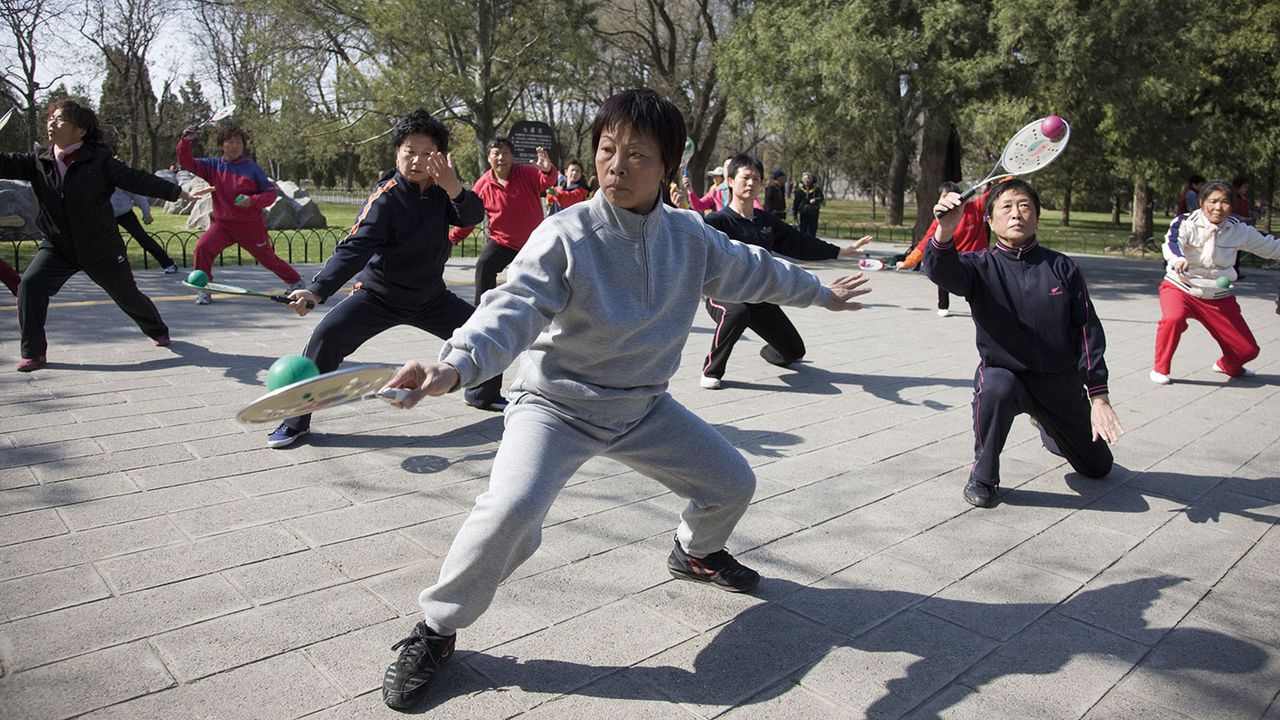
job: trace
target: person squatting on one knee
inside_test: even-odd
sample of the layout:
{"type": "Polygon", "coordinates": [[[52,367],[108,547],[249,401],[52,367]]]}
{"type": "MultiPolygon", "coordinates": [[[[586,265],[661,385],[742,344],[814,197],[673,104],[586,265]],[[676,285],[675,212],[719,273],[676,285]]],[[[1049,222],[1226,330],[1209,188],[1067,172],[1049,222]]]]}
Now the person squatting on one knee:
{"type": "MultiPolygon", "coordinates": [[[[244,130],[234,125],[220,125],[215,140],[222,153],[219,157],[194,158],[192,151],[192,141],[198,130],[193,124],[182,132],[176,150],[180,165],[203,179],[213,187],[212,208],[209,227],[197,240],[193,264],[211,280],[214,276],[212,268],[214,259],[226,248],[238,244],[250,253],[258,263],[281,279],[290,291],[302,286],[301,277],[294,268],[276,254],[268,235],[263,212],[277,199],[276,188],[257,164],[245,155],[249,137],[244,130]]],[[[209,304],[212,298],[207,291],[197,290],[196,304],[209,304]]]]}
{"type": "Polygon", "coordinates": [[[597,454],[613,458],[661,483],[686,500],[667,565],[673,576],[741,592],[752,590],[760,577],[724,549],[753,494],[756,479],[748,463],[720,433],[673,399],[668,392],[702,294],[743,302],[775,302],[856,311],[864,277],[838,278],[828,287],[808,271],[774,259],[765,250],[734,242],[703,223],[699,214],[665,205],[660,198],[676,173],[686,134],[684,120],[674,104],[652,90],[634,88],[605,100],[592,125],[592,144],[600,189],[591,200],[565,209],[544,221],[512,264],[505,284],[485,294],[478,311],[444,345],[438,362],[408,362],[387,386],[411,389],[403,405],[472,385],[498,373],[524,351],[525,359],[515,381],[489,483],[455,537],[435,584],[421,592],[422,621],[394,648],[402,651],[384,674],[383,699],[390,707],[407,708],[422,696],[441,663],[452,654],[456,631],[471,625],[490,605],[499,584],[538,549],[544,519],[558,493],[581,465],[597,454]]]}
{"type": "MultiPolygon", "coordinates": [[[[730,202],[725,208],[707,215],[704,222],[735,240],[799,260],[850,259],[874,238],[868,235],[843,248],[803,233],[776,215],[753,207],[764,180],[762,162],[745,154],[738,154],[728,160],[727,167],[730,202]]],[[[795,326],[777,305],[769,302],[752,303],[734,302],[718,297],[707,297],[705,306],[716,326],[712,338],[712,345],[704,364],[700,384],[705,389],[719,389],[735,344],[747,329],[753,330],[765,343],[759,354],[770,364],[785,367],[803,358],[805,351],[804,342],[795,326]]]]}
{"type": "Polygon", "coordinates": [[[960,195],[951,192],[941,198],[934,209],[940,216],[936,235],[929,241],[923,260],[923,271],[933,282],[968,301],[976,328],[980,363],[975,374],[973,402],[975,461],[963,494],[966,501],[981,508],[993,506],[1000,481],[999,457],[1016,414],[1027,413],[1035,420],[1047,450],[1066,459],[1076,471],[1092,479],[1107,476],[1113,463],[1109,445],[1124,432],[1109,402],[1104,334],[1078,265],[1065,255],[1039,246],[1036,237],[1040,208],[1039,196],[1030,184],[1016,179],[1000,183],[988,194],[987,217],[998,243],[991,250],[958,254],[951,237],[960,217],[960,195]]]}
{"type": "MultiPolygon", "coordinates": [[[[483,208],[478,197],[459,183],[449,149],[449,131],[439,120],[420,109],[399,120],[391,135],[397,167],[385,174],[363,206],[347,238],[336,246],[334,253],[306,287],[291,291],[289,306],[301,317],[335,293],[348,280],[359,272],[356,287],[319,321],[303,352],[324,373],[336,370],[343,360],[371,338],[397,325],[410,325],[445,339],[473,314],[474,307],[448,290],[442,276],[452,248],[447,235],[450,226],[471,225],[483,219],[483,208]]],[[[310,432],[310,414],[286,420],[268,436],[267,447],[285,448],[310,432]]],[[[465,393],[468,403],[477,407],[501,402],[501,373],[465,393]]]]}

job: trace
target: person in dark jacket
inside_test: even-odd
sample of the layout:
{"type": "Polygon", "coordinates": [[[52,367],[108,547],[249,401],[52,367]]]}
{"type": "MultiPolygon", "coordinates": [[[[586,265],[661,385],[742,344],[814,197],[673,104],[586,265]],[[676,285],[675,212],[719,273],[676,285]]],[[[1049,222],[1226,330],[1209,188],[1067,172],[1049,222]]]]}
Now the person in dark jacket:
{"type": "Polygon", "coordinates": [[[797,220],[800,231],[806,234],[816,236],[818,231],[818,221],[820,209],[825,202],[825,198],[822,189],[817,183],[812,173],[806,172],[802,174],[801,183],[795,187],[792,208],[792,215],[797,220]]]}
{"type": "MultiPolygon", "coordinates": [[[[763,180],[763,167],[759,160],[740,153],[727,162],[728,185],[731,193],[730,205],[705,217],[705,223],[735,240],[799,260],[822,260],[853,257],[874,238],[866,236],[843,248],[803,233],[771,213],[755,211],[754,201],[763,180]]],[[[704,389],[719,390],[734,345],[748,328],[767,343],[760,350],[761,357],[771,364],[785,367],[801,359],[806,349],[798,331],[778,305],[770,303],[739,303],[708,297],[704,304],[716,325],[711,349],[704,364],[700,384],[704,389]]]]}
{"type": "Polygon", "coordinates": [[[771,180],[765,187],[763,207],[764,211],[772,213],[780,219],[785,220],[787,212],[785,185],[786,173],[781,170],[775,170],[771,176],[771,180]]]}
{"type": "Polygon", "coordinates": [[[38,153],[0,154],[0,177],[29,181],[39,206],[38,224],[44,235],[34,259],[25,271],[18,292],[18,315],[21,337],[21,357],[15,369],[27,373],[45,366],[47,342],[44,330],[50,300],[75,273],[83,271],[159,346],[169,345],[169,330],[152,301],[137,288],[109,199],[116,187],[148,196],[173,200],[187,196],[178,185],[122,164],[102,142],[102,133],[95,113],[70,99],[51,104],[46,129],[50,147],[38,153]]]}
{"type": "Polygon", "coordinates": [[[1108,444],[1116,442],[1123,430],[1109,402],[1104,333],[1078,266],[1067,256],[1040,246],[1036,239],[1040,209],[1039,195],[1027,182],[1015,179],[1002,182],[989,192],[986,212],[991,231],[998,238],[995,247],[974,253],[958,254],[951,237],[961,217],[959,193],[948,193],[934,206],[939,225],[925,252],[922,271],[937,285],[968,300],[976,327],[980,363],[975,374],[973,402],[975,461],[963,494],[966,501],[977,507],[992,507],[1000,480],[999,458],[1016,414],[1031,414],[1047,450],[1066,459],[1076,471],[1090,478],[1105,478],[1114,462],[1108,444]]]}
{"type": "MultiPolygon", "coordinates": [[[[449,131],[439,120],[420,109],[399,120],[392,137],[397,169],[386,174],[363,206],[348,237],[336,247],[334,253],[306,287],[292,291],[290,307],[302,317],[311,310],[306,303],[321,303],[359,272],[355,289],[324,317],[316,327],[304,351],[322,373],[336,370],[343,360],[371,338],[397,325],[411,325],[445,340],[471,316],[474,307],[447,289],[442,275],[452,247],[447,235],[450,226],[472,226],[484,219],[484,207],[478,195],[460,185],[448,149],[449,131]]],[[[283,448],[309,433],[310,415],[285,420],[268,438],[267,447],[283,448]]],[[[465,392],[465,400],[473,406],[482,407],[501,402],[501,375],[465,392]]]]}

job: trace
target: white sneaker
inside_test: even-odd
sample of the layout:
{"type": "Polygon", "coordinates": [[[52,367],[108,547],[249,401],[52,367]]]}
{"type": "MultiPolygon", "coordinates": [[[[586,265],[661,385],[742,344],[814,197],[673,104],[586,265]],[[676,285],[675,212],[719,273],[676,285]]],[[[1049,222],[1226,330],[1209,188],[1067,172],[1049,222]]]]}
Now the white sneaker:
{"type": "Polygon", "coordinates": [[[944,318],[950,316],[950,313],[948,309],[940,309],[937,311],[937,315],[944,318]]]}
{"type": "MultiPolygon", "coordinates": [[[[1222,368],[1219,361],[1215,361],[1211,369],[1218,374],[1230,375],[1226,370],[1222,368]]],[[[1256,376],[1256,372],[1246,367],[1244,367],[1240,375],[1230,377],[1252,377],[1256,376]]]]}
{"type": "Polygon", "coordinates": [[[163,268],[163,272],[166,274],[175,274],[178,272],[178,268],[175,264],[171,264],[163,268]]]}
{"type": "Polygon", "coordinates": [[[1149,378],[1154,384],[1165,385],[1171,384],[1172,380],[1168,375],[1157,372],[1153,369],[1149,374],[1149,378]]]}
{"type": "Polygon", "coordinates": [[[294,283],[287,286],[285,290],[285,295],[295,290],[300,289],[305,289],[307,285],[305,280],[300,279],[300,280],[294,283]]]}
{"type": "Polygon", "coordinates": [[[207,305],[211,303],[211,297],[210,293],[203,291],[196,291],[195,302],[198,305],[207,305]]]}
{"type": "Polygon", "coordinates": [[[716,390],[721,389],[722,385],[721,379],[703,375],[700,379],[700,386],[705,389],[716,390]]]}

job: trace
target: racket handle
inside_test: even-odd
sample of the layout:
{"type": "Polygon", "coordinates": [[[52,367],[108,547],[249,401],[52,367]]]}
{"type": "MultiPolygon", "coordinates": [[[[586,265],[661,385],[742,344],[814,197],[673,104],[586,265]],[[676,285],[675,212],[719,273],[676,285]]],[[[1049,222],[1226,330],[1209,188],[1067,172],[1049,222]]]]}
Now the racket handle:
{"type": "MultiPolygon", "coordinates": [[[[275,296],[271,296],[270,299],[282,304],[288,304],[293,301],[290,297],[282,295],[275,296]]],[[[314,309],[315,303],[307,300],[306,305],[307,309],[314,309]]]]}
{"type": "MultiPolygon", "coordinates": [[[[960,197],[960,204],[955,207],[951,212],[961,208],[976,195],[977,191],[982,187],[982,183],[966,190],[960,197]]],[[[935,218],[940,218],[948,213],[934,212],[935,218]]]]}

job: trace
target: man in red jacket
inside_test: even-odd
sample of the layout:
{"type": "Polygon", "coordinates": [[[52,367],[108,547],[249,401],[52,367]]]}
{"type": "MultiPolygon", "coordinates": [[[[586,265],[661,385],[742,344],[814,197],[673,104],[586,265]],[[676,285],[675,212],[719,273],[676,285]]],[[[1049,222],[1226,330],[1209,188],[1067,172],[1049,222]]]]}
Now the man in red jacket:
{"type": "MultiPolygon", "coordinates": [[[[488,215],[488,237],[476,264],[475,303],[478,307],[483,292],[496,287],[496,276],[508,266],[544,217],[541,200],[545,191],[555,186],[559,171],[551,162],[544,148],[537,148],[536,164],[518,163],[510,139],[498,136],[488,143],[488,161],[491,168],[474,183],[473,190],[480,198],[488,215]]],[[[456,245],[468,236],[475,227],[458,227],[449,232],[449,240],[456,245]]]]}

